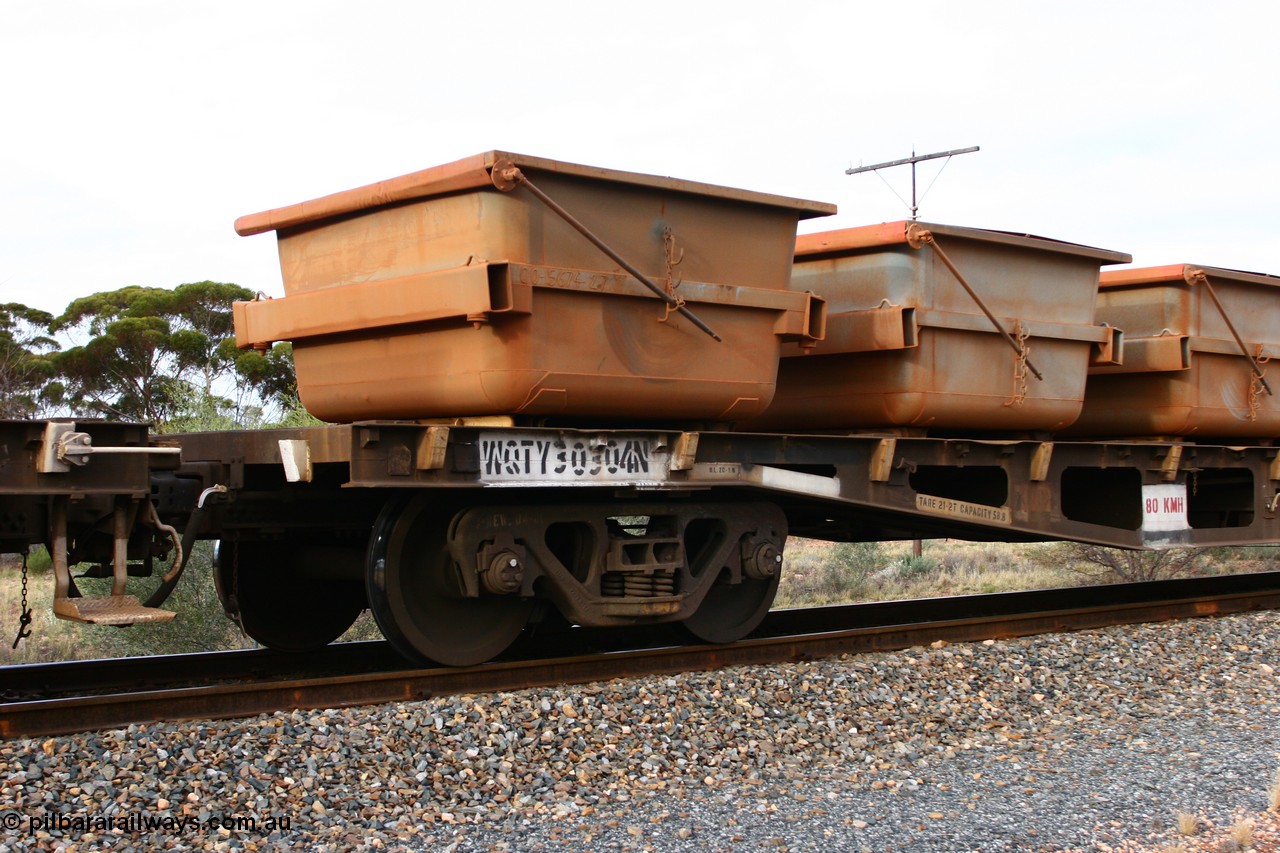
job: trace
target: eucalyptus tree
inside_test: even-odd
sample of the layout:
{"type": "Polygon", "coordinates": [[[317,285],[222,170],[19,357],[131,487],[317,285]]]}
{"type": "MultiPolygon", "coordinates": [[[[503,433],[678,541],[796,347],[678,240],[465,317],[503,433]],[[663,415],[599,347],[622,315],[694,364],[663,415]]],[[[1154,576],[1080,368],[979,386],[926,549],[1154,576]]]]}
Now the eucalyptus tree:
{"type": "Polygon", "coordinates": [[[46,333],[53,318],[49,313],[17,303],[0,304],[0,418],[23,418],[39,415],[57,393],[57,383],[51,385],[54,376],[53,355],[58,349],[57,341],[46,333]]]}
{"type": "Polygon", "coordinates": [[[231,284],[205,281],[180,285],[173,289],[133,286],[79,298],[49,324],[50,331],[79,341],[54,357],[54,365],[63,383],[65,405],[74,412],[125,420],[149,421],[162,426],[186,413],[197,399],[235,410],[242,401],[221,396],[225,390],[238,396],[254,387],[237,381],[236,364],[241,355],[235,347],[231,303],[253,298],[253,291],[231,284]]]}

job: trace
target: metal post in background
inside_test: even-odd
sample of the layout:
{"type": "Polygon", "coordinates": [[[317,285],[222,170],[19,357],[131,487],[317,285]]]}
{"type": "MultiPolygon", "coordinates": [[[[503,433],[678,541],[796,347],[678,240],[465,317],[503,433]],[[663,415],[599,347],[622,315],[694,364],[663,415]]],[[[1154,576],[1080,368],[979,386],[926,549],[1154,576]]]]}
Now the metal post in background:
{"type": "Polygon", "coordinates": [[[916,155],[913,149],[911,157],[868,166],[852,167],[845,171],[845,175],[851,175],[879,170],[909,164],[911,168],[912,191],[911,204],[911,219],[916,221],[918,213],[918,205],[916,187],[916,164],[924,161],[943,158],[950,158],[951,156],[979,151],[979,145],[970,147],[922,155],[916,155]]]}

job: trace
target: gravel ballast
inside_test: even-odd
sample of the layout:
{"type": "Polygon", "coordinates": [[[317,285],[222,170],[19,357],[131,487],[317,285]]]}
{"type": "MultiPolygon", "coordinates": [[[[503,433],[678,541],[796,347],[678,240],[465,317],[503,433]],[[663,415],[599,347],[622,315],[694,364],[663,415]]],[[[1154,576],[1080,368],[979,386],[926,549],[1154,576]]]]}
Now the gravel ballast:
{"type": "Polygon", "coordinates": [[[1280,850],[1269,798],[1280,764],[1280,613],[1265,613],[968,644],[503,694],[447,697],[397,705],[272,714],[246,720],[148,725],[84,735],[0,742],[0,851],[45,849],[388,850],[432,851],[549,850],[661,851],[754,849],[804,851],[1280,850]]]}

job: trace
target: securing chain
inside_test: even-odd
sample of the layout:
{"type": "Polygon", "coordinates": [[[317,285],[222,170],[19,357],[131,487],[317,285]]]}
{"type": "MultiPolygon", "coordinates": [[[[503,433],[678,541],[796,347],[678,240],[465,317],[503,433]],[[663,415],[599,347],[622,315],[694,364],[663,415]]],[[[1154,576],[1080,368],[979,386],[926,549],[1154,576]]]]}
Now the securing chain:
{"type": "MultiPolygon", "coordinates": [[[[1264,372],[1259,365],[1259,360],[1251,353],[1219,298],[1208,275],[1204,270],[1187,267],[1184,271],[1184,278],[1189,284],[1202,286],[1211,299],[1244,357],[1249,361],[1252,373],[1252,383],[1258,385],[1270,395],[1274,395],[1264,376],[1264,372]]],[[[1252,400],[1253,390],[1251,385],[1250,397],[1251,421],[1256,415],[1255,406],[1252,400]]],[[[1257,351],[1261,352],[1260,344],[1257,351]]]]}
{"type": "Polygon", "coordinates": [[[932,245],[935,255],[952,274],[965,291],[1010,346],[1026,364],[1026,369],[1038,380],[1043,380],[1043,375],[1027,358],[1023,348],[1006,329],[985,303],[938,243],[932,232],[913,222],[907,225],[906,236],[908,245],[918,250],[927,245],[932,245]]]}
{"type": "Polygon", "coordinates": [[[674,268],[683,262],[684,251],[681,247],[677,256],[675,237],[671,226],[665,226],[663,232],[663,238],[665,261],[665,270],[666,292],[672,295],[681,282],[674,280],[674,268]]]}
{"type": "Polygon", "coordinates": [[[682,262],[684,253],[682,248],[677,255],[674,234],[670,226],[665,226],[663,232],[663,238],[665,261],[665,292],[675,300],[665,303],[665,314],[658,322],[667,322],[673,312],[678,312],[686,305],[685,300],[676,294],[676,290],[683,281],[675,279],[674,268],[682,262]]]}
{"type": "Polygon", "coordinates": [[[719,342],[723,339],[678,299],[665,291],[617,253],[571,214],[532,183],[514,163],[508,160],[500,160],[492,165],[490,176],[493,184],[500,192],[509,192],[518,187],[523,187],[536,198],[668,305],[669,309],[677,311],[707,335],[719,342]]]}
{"type": "Polygon", "coordinates": [[[240,625],[240,606],[238,595],[239,562],[241,533],[238,528],[233,531],[232,540],[233,544],[232,561],[231,588],[229,600],[236,609],[236,622],[240,625]]]}
{"type": "Polygon", "coordinates": [[[12,645],[12,649],[16,650],[22,640],[31,635],[32,613],[28,605],[28,555],[25,551],[22,556],[21,587],[21,611],[17,635],[12,645]]]}
{"type": "Polygon", "coordinates": [[[1256,421],[1261,402],[1261,394],[1264,389],[1268,390],[1265,380],[1265,371],[1260,366],[1266,364],[1271,360],[1270,356],[1264,354],[1263,345],[1258,345],[1250,376],[1250,385],[1248,395],[1248,405],[1249,409],[1247,420],[1256,421]]]}
{"type": "Polygon", "coordinates": [[[1013,375],[1013,385],[1010,399],[1006,400],[1002,405],[1006,407],[1020,405],[1025,401],[1028,390],[1028,384],[1027,380],[1030,349],[1029,342],[1030,334],[1019,319],[1012,334],[1018,345],[1014,358],[1013,375]]]}

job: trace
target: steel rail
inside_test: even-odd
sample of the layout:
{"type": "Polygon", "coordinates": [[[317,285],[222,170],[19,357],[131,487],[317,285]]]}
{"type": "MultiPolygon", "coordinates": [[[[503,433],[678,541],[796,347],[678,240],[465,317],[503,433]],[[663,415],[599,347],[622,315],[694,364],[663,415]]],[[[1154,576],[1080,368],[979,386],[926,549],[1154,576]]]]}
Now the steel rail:
{"type": "Polygon", "coordinates": [[[138,722],[245,717],[279,710],[329,708],[416,700],[441,695],[489,692],[819,658],[841,654],[895,650],[937,642],[967,642],[1280,608],[1280,572],[1226,577],[873,604],[774,612],[769,623],[776,636],[757,636],[734,644],[645,648],[573,656],[495,662],[475,667],[386,671],[138,691],[100,695],[0,703],[0,737],[41,736],[114,728],[138,722]],[[966,605],[984,613],[938,620],[931,610],[958,613],[966,605]],[[1055,609],[1000,611],[1038,601],[1057,601],[1055,609]],[[1106,593],[1111,602],[1081,604],[1106,593]],[[850,620],[864,624],[849,628],[850,620]]]}

